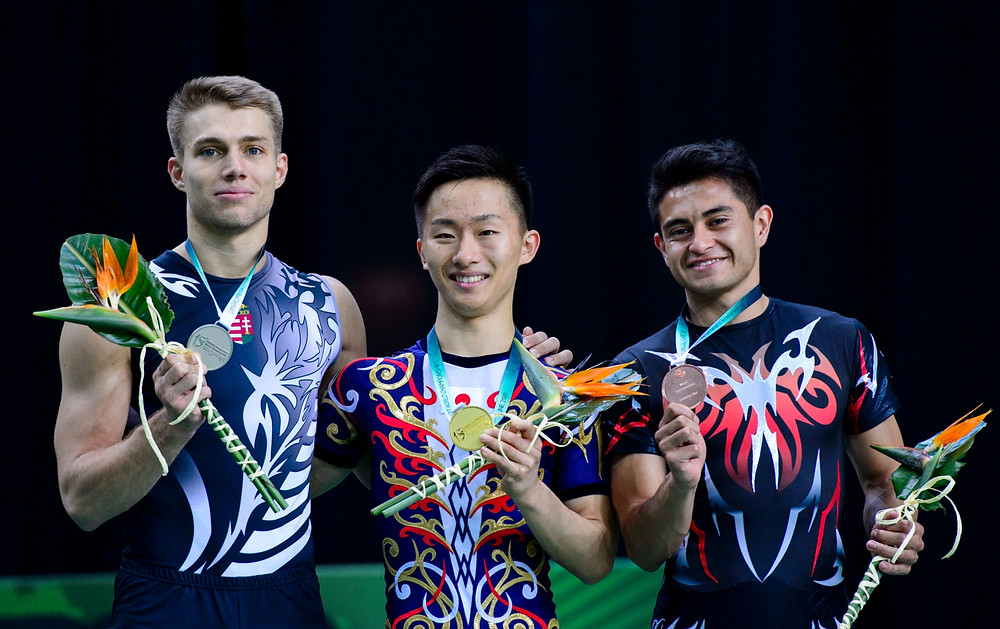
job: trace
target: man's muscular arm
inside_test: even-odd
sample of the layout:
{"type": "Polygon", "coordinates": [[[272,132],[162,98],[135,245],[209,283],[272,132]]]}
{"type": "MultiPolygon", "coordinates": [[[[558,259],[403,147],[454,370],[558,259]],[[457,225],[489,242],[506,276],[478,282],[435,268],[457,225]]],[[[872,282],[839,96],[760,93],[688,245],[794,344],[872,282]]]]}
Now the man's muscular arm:
{"type": "MultiPolygon", "coordinates": [[[[351,362],[367,355],[366,334],[363,319],[357,303],[350,291],[340,282],[331,277],[323,276],[333,291],[340,317],[341,337],[341,352],[337,359],[325,372],[319,391],[319,399],[322,401],[335,377],[351,362]]],[[[310,482],[310,497],[316,497],[334,487],[350,474],[352,470],[327,463],[314,456],[311,467],[310,482]]]]}
{"type": "MultiPolygon", "coordinates": [[[[92,530],[137,503],[152,487],[162,474],[162,469],[142,430],[138,429],[124,437],[131,395],[130,351],[104,339],[84,326],[68,323],[64,325],[60,343],[60,364],[62,380],[62,394],[56,422],[54,438],[60,492],[64,506],[71,518],[84,530],[92,530]]],[[[168,462],[172,462],[204,419],[197,410],[188,420],[171,427],[169,422],[189,401],[198,376],[195,368],[173,356],[180,367],[172,371],[166,362],[158,371],[163,383],[164,408],[148,419],[154,439],[168,462]]],[[[211,394],[207,386],[202,389],[201,399],[211,394]]]]}
{"type": "MultiPolygon", "coordinates": [[[[895,461],[871,448],[873,444],[893,446],[902,446],[903,442],[896,419],[893,415],[873,429],[854,435],[848,435],[847,450],[856,470],[865,495],[864,524],[871,534],[866,546],[873,556],[892,557],[898,549],[910,528],[910,524],[905,519],[890,526],[875,523],[875,516],[881,510],[898,506],[902,502],[896,497],[891,477],[898,465],[895,461]]],[[[885,561],[879,564],[880,571],[886,574],[902,575],[910,572],[924,546],[922,538],[923,526],[918,522],[913,522],[914,534],[895,564],[885,561]]],[[[898,513],[893,511],[886,515],[892,517],[898,513]]]]}
{"type": "Polygon", "coordinates": [[[495,464],[502,477],[501,487],[514,501],[532,532],[550,557],[586,584],[595,584],[612,570],[618,535],[617,523],[610,499],[604,495],[587,495],[563,502],[539,477],[539,467],[542,451],[542,440],[533,440],[536,430],[532,423],[525,419],[512,419],[504,429],[495,428],[486,431],[481,438],[485,446],[480,451],[485,458],[495,464]]]}
{"type": "Polygon", "coordinates": [[[644,570],[655,571],[678,550],[689,530],[692,517],[695,492],[702,473],[706,452],[705,443],[700,433],[697,419],[691,409],[675,404],[667,406],[664,400],[664,415],[655,436],[661,455],[633,454],[619,457],[611,462],[611,481],[612,499],[620,520],[622,533],[630,559],[644,570]]]}

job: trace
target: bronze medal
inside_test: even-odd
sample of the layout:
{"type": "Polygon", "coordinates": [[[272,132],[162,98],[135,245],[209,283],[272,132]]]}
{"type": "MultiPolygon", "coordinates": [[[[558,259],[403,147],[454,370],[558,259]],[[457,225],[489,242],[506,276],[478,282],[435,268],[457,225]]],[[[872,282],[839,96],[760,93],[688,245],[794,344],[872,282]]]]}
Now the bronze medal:
{"type": "Polygon", "coordinates": [[[494,427],[491,414],[484,409],[476,406],[466,406],[457,410],[453,415],[449,424],[449,433],[454,444],[461,449],[468,451],[477,451],[483,446],[479,436],[488,429],[494,427]]]}
{"type": "Polygon", "coordinates": [[[207,324],[199,327],[192,332],[187,343],[187,349],[197,352],[201,357],[203,363],[209,371],[220,368],[228,362],[233,352],[233,342],[228,330],[217,324],[207,324]]]}
{"type": "Polygon", "coordinates": [[[692,408],[696,407],[705,399],[707,392],[707,381],[701,369],[692,365],[680,365],[669,370],[662,381],[662,393],[668,403],[677,403],[692,408]]]}

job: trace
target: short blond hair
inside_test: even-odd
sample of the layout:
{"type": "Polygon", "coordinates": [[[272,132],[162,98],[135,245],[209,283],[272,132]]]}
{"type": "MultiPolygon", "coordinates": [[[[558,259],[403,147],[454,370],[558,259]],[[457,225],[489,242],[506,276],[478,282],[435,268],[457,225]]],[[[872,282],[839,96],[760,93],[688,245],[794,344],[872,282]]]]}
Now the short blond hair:
{"type": "Polygon", "coordinates": [[[177,158],[182,158],[185,140],[184,127],[187,115],[207,105],[222,104],[234,109],[243,108],[257,108],[263,110],[268,116],[270,120],[277,152],[280,152],[283,127],[283,114],[279,98],[275,93],[252,80],[241,76],[210,76],[196,78],[185,83],[171,99],[167,112],[167,129],[172,148],[177,158]]]}

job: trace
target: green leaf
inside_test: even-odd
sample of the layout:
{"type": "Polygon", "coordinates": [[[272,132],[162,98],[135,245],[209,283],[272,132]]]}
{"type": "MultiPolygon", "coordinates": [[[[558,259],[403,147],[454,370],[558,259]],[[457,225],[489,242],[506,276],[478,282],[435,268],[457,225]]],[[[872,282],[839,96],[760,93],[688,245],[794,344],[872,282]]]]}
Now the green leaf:
{"type": "Polygon", "coordinates": [[[141,347],[149,342],[155,341],[157,337],[152,329],[141,320],[131,315],[111,310],[102,306],[89,305],[71,306],[33,313],[40,317],[86,325],[99,334],[108,338],[128,338],[130,342],[121,342],[120,345],[135,347],[141,347]]]}
{"type": "Polygon", "coordinates": [[[522,345],[520,341],[515,339],[514,343],[521,360],[525,375],[532,390],[541,403],[544,409],[556,407],[562,403],[562,391],[560,386],[549,370],[522,345]]]}
{"type": "MultiPolygon", "coordinates": [[[[73,306],[98,305],[93,293],[96,289],[95,268],[93,251],[102,252],[105,234],[80,234],[67,239],[61,248],[60,261],[64,285],[73,306]]],[[[140,254],[138,273],[135,283],[121,298],[119,306],[124,313],[142,321],[151,330],[155,328],[146,301],[147,296],[152,297],[153,303],[163,321],[164,331],[169,330],[173,317],[163,288],[150,270],[147,261],[140,254]]],[[[124,327],[117,331],[95,329],[98,333],[116,344],[135,347],[146,343],[146,334],[129,334],[124,327]]],[[[120,239],[107,237],[120,264],[124,268],[131,245],[120,239]]]]}
{"type": "Polygon", "coordinates": [[[897,497],[904,501],[917,487],[917,483],[920,477],[920,474],[906,467],[901,465],[893,473],[891,477],[897,497]]]}

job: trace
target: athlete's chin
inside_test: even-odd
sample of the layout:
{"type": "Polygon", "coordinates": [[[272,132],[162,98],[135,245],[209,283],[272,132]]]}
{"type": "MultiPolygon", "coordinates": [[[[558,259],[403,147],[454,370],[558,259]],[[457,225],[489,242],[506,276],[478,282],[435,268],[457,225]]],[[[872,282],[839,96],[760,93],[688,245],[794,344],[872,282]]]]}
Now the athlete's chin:
{"type": "Polygon", "coordinates": [[[726,276],[698,277],[693,277],[686,275],[679,279],[678,283],[688,292],[704,297],[723,296],[734,290],[738,290],[748,280],[748,275],[741,275],[737,277],[726,276]]]}
{"type": "Polygon", "coordinates": [[[468,320],[480,318],[489,314],[495,309],[495,305],[489,300],[464,298],[466,299],[448,298],[446,297],[443,304],[451,313],[459,318],[468,320]]]}
{"type": "Polygon", "coordinates": [[[245,232],[258,226],[262,222],[267,220],[268,214],[253,213],[252,215],[229,213],[217,214],[204,218],[199,221],[204,227],[222,235],[236,235],[245,232]]]}
{"type": "Polygon", "coordinates": [[[478,304],[460,303],[449,303],[446,307],[458,318],[470,320],[479,318],[488,313],[488,308],[478,304]]]}
{"type": "Polygon", "coordinates": [[[731,283],[718,281],[687,281],[682,283],[682,287],[688,292],[706,298],[720,296],[724,294],[734,286],[731,283]]]}

